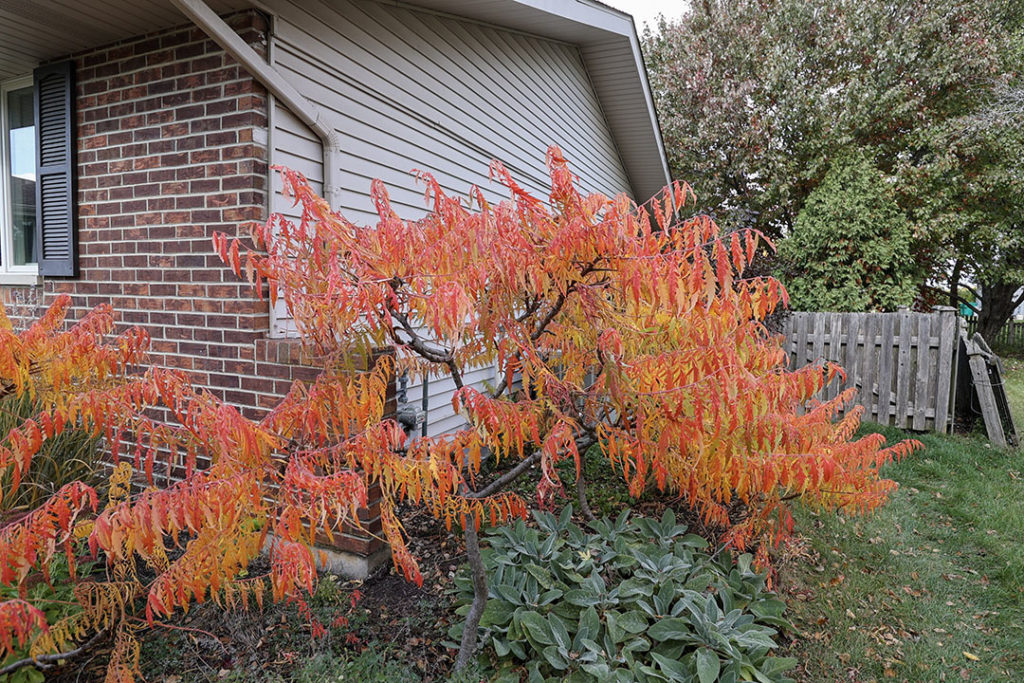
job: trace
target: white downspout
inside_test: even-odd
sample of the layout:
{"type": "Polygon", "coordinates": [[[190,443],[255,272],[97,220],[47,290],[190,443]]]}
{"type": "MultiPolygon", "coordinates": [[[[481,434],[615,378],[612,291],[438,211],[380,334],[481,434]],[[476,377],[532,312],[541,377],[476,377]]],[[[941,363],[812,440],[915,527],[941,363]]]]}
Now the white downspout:
{"type": "Polygon", "coordinates": [[[201,0],[169,0],[223,49],[234,58],[294,114],[315,133],[322,143],[324,197],[334,210],[341,206],[341,188],[336,178],[340,170],[340,138],[325,112],[293,87],[282,74],[270,65],[242,39],[212,10],[201,0]]]}

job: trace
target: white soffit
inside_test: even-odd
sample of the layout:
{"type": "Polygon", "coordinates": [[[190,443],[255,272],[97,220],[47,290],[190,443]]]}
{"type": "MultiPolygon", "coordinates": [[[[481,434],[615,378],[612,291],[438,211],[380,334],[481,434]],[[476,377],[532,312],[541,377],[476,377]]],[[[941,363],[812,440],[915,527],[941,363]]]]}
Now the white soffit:
{"type": "MultiPolygon", "coordinates": [[[[188,20],[167,0],[0,0],[0,80],[27,74],[39,64],[90,49],[104,46],[171,27],[186,24],[188,20]]],[[[251,6],[246,0],[209,0],[208,4],[218,13],[225,13],[251,6]]]]}

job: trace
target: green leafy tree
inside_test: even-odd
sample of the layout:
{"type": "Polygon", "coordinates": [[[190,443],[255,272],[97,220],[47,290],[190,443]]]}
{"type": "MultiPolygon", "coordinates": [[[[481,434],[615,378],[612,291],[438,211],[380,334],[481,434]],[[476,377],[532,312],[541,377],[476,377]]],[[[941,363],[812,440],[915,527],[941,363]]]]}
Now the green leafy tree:
{"type": "Polygon", "coordinates": [[[979,317],[978,332],[991,340],[1019,305],[1024,304],[1024,169],[1019,161],[1024,158],[1024,83],[1002,89],[992,98],[991,105],[949,124],[943,132],[947,147],[963,157],[970,156],[976,162],[964,168],[946,164],[922,170],[937,177],[933,194],[925,197],[916,208],[919,220],[932,226],[928,233],[944,261],[937,264],[943,277],[936,277],[936,291],[947,298],[950,306],[962,305],[979,317]]]}
{"type": "Polygon", "coordinates": [[[895,200],[893,191],[882,174],[863,153],[856,152],[839,158],[817,188],[811,193],[796,220],[791,235],[779,243],[779,256],[792,307],[798,310],[855,311],[890,311],[912,303],[916,291],[914,262],[910,252],[911,233],[907,219],[895,200]]]}
{"type": "Polygon", "coordinates": [[[1024,292],[1020,159],[1024,156],[1021,84],[1024,4],[1018,0],[837,0],[826,5],[808,0],[695,0],[678,21],[661,21],[656,31],[645,31],[644,44],[650,78],[674,174],[691,182],[705,209],[724,227],[754,227],[776,238],[788,234],[809,197],[843,149],[861,148],[893,183],[899,206],[911,222],[913,259],[920,265],[922,291],[933,303],[954,298],[960,284],[977,285],[982,292],[984,327],[996,329],[1024,292]]]}

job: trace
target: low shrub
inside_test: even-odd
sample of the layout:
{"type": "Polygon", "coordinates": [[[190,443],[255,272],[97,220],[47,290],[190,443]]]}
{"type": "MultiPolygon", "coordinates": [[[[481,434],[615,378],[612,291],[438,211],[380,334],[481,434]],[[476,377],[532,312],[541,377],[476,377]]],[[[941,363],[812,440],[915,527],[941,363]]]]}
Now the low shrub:
{"type": "MultiPolygon", "coordinates": [[[[82,429],[69,428],[45,441],[20,477],[19,487],[12,487],[13,468],[5,468],[0,475],[0,528],[22,518],[71,482],[82,482],[95,487],[102,486],[106,473],[99,438],[82,429]]],[[[82,611],[75,601],[73,582],[65,554],[57,553],[47,567],[48,577],[39,572],[31,573],[31,579],[24,587],[0,585],[0,601],[23,598],[43,612],[48,624],[57,624],[82,611]]],[[[9,435],[12,430],[40,412],[41,405],[28,394],[6,396],[0,400],[0,434],[9,435]]],[[[47,678],[41,670],[31,665],[6,673],[0,673],[0,683],[40,683],[47,678]]],[[[6,657],[0,657],[0,669],[34,654],[28,643],[10,650],[6,657]]],[[[93,564],[79,562],[77,575],[87,575],[93,564]]],[[[85,543],[79,540],[75,554],[81,556],[88,552],[85,543]]],[[[11,446],[6,440],[0,440],[0,446],[11,446]]]]}
{"type": "MultiPolygon", "coordinates": [[[[628,512],[591,523],[589,532],[571,522],[571,506],[556,517],[549,513],[534,513],[538,529],[521,522],[492,530],[484,557],[489,579],[489,600],[481,622],[481,641],[491,649],[499,680],[518,680],[524,666],[530,680],[709,681],[788,681],[783,673],[797,663],[792,659],[771,656],[778,627],[789,626],[783,618],[784,603],[765,587],[765,576],[751,570],[752,555],[742,554],[734,561],[729,551],[709,555],[705,539],[689,533],[668,509],[660,520],[629,518],[628,512]]],[[[455,579],[460,614],[465,614],[473,595],[471,580],[465,572],[455,579]]],[[[449,632],[456,640],[461,638],[461,623],[449,632]]]]}

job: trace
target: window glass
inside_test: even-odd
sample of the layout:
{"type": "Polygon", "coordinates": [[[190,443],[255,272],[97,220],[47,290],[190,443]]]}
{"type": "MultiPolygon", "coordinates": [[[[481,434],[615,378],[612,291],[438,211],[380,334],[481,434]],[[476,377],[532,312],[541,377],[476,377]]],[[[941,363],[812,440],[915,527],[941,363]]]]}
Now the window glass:
{"type": "Polygon", "coordinates": [[[35,202],[36,158],[33,91],[32,86],[9,91],[7,95],[7,115],[8,127],[7,136],[9,192],[11,207],[11,256],[6,265],[25,265],[35,262],[34,249],[36,210],[35,202]]]}

